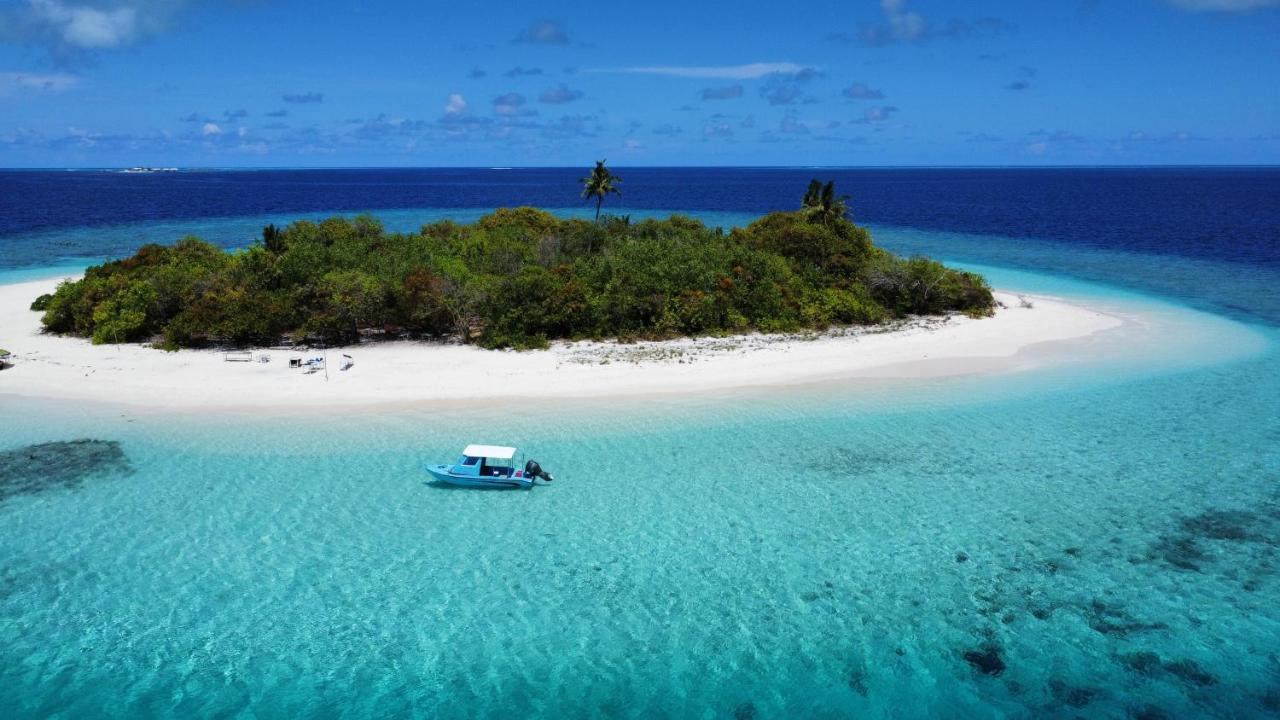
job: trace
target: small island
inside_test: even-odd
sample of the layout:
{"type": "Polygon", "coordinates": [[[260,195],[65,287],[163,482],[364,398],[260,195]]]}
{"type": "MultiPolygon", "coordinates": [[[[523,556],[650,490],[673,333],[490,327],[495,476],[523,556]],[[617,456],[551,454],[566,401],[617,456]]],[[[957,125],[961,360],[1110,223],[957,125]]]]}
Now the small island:
{"type": "Polygon", "coordinates": [[[1030,298],[992,290],[984,278],[922,257],[903,258],[875,245],[831,182],[811,181],[795,211],[774,212],[728,231],[682,215],[638,221],[601,212],[605,199],[620,194],[619,181],[601,161],[583,182],[582,195],[596,210],[590,218],[562,218],[532,207],[501,208],[470,224],[441,221],[407,233],[389,232],[370,215],[266,227],[252,245],[231,251],[190,236],[172,245],[144,245],[131,257],[88,268],[83,275],[0,286],[0,324],[20,366],[0,377],[0,390],[31,396],[180,409],[263,409],[278,413],[408,403],[472,403],[523,398],[583,399],[697,393],[789,385],[902,380],[1011,372],[1071,359],[1085,338],[1123,325],[1120,317],[1047,297],[1030,298]],[[329,350],[337,352],[334,372],[327,371],[329,350]]]}
{"type": "MultiPolygon", "coordinates": [[[[469,225],[447,221],[426,225],[417,233],[389,233],[371,216],[265,227],[260,241],[244,250],[227,251],[190,236],[171,246],[143,245],[134,256],[89,268],[82,279],[66,282],[34,302],[46,332],[91,338],[95,344],[148,342],[162,349],[271,346],[283,340],[312,345],[344,345],[371,339],[452,338],[487,348],[545,348],[552,340],[597,339],[645,340],[752,332],[779,333],[847,325],[874,325],[905,317],[960,313],[973,317],[989,316],[996,305],[991,289],[981,275],[952,269],[924,257],[903,258],[874,245],[869,232],[849,219],[846,199],[837,195],[832,184],[814,180],[797,211],[769,213],[744,227],[724,231],[683,215],[634,222],[624,215],[565,220],[533,207],[502,208],[469,225]]],[[[599,202],[615,189],[592,174],[584,193],[599,202]]]]}

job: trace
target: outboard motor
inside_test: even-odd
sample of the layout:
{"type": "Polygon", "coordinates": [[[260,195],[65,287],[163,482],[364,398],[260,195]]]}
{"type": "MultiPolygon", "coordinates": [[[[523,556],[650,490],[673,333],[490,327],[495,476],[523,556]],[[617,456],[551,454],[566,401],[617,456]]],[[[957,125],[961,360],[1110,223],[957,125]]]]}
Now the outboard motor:
{"type": "Polygon", "coordinates": [[[535,478],[541,478],[548,482],[554,481],[553,476],[542,469],[536,460],[531,459],[527,461],[524,469],[526,477],[535,478]]]}

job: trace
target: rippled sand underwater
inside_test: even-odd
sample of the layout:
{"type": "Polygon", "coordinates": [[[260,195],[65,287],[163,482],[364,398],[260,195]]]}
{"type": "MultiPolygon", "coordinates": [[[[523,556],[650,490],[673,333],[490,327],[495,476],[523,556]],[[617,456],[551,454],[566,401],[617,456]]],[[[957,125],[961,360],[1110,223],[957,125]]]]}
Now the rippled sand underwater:
{"type": "Polygon", "coordinates": [[[4,399],[9,411],[28,420],[5,436],[0,526],[0,703],[16,717],[236,715],[368,717],[412,713],[437,717],[1140,716],[1264,717],[1280,711],[1279,446],[1276,352],[1259,357],[1102,381],[1069,372],[926,386],[906,395],[847,388],[671,400],[436,414],[425,410],[324,417],[174,417],[4,399]],[[557,475],[556,484],[526,492],[475,492],[429,486],[420,467],[471,441],[517,441],[557,475]],[[30,447],[79,438],[106,441],[51,448],[30,447]],[[13,468],[40,466],[15,484],[13,468]]]}
{"type": "MultiPolygon", "coordinates": [[[[1280,372],[1280,332],[1062,279],[985,268],[1000,286],[1142,308],[1150,322],[1142,348],[1009,376],[742,391],[705,396],[343,413],[173,415],[0,396],[6,427],[0,446],[0,706],[8,717],[385,716],[478,717],[1269,717],[1280,713],[1280,372]],[[515,493],[454,490],[427,485],[423,464],[452,459],[466,442],[517,443],[558,477],[553,485],[515,493]]],[[[990,239],[947,239],[959,257],[985,261],[990,239]]],[[[1182,265],[1161,276],[1172,294],[1206,271],[1182,265]]],[[[1110,257],[1079,255],[1078,264],[1138,272],[1110,257]]],[[[902,243],[941,242],[934,236],[911,236],[902,243]]],[[[1242,287],[1264,285],[1256,268],[1242,287]]]]}

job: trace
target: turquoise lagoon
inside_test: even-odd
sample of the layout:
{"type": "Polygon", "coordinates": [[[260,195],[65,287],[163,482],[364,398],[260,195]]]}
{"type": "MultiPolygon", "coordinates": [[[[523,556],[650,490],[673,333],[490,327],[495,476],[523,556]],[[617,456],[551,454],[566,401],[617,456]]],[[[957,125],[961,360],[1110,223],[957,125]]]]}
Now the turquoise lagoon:
{"type": "MultiPolygon", "coordinates": [[[[1202,278],[1231,269],[1183,259],[1061,249],[1050,243],[882,228],[876,237],[904,251],[924,250],[981,268],[1001,287],[1059,295],[1159,319],[1144,348],[1007,376],[750,390],[699,396],[382,410],[337,413],[173,414],[0,396],[7,424],[0,451],[85,438],[107,442],[4,454],[0,506],[0,703],[10,717],[813,717],[1267,717],[1280,713],[1280,381],[1274,296],[1243,293],[1276,278],[1276,269],[1240,268],[1207,294],[1202,278]],[[421,467],[472,441],[516,442],[556,474],[557,483],[526,492],[476,492],[428,486],[421,467]],[[1250,305],[1246,313],[1223,306],[1235,287],[1250,305]]],[[[260,218],[239,221],[251,235],[260,218]]]]}

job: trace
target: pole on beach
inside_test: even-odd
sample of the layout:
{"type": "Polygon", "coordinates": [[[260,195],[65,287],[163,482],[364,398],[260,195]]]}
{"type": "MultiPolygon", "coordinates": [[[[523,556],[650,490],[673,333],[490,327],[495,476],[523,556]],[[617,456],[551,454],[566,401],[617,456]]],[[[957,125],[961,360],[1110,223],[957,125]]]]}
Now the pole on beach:
{"type": "Polygon", "coordinates": [[[329,382],[329,377],[327,361],[327,348],[325,348],[324,353],[324,358],[325,374],[326,382],[329,382]]]}

